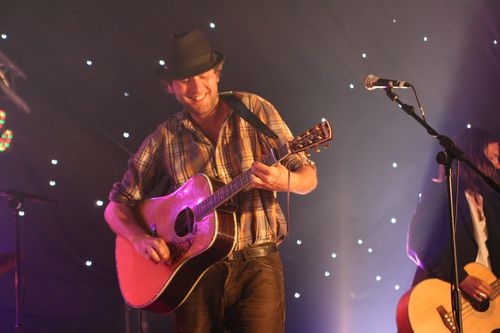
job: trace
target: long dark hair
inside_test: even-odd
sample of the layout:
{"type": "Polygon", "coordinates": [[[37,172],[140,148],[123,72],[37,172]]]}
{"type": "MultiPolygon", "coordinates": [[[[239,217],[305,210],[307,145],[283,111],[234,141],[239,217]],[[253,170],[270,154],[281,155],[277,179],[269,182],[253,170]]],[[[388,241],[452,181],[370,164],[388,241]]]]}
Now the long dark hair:
{"type": "MultiPolygon", "coordinates": [[[[486,149],[489,144],[500,142],[498,138],[486,131],[478,128],[473,128],[460,131],[456,137],[455,142],[464,152],[471,162],[481,170],[485,174],[499,184],[499,178],[498,173],[491,161],[486,157],[485,152],[486,149]]],[[[464,163],[460,163],[459,180],[463,189],[477,192],[481,192],[485,190],[486,186],[479,176],[477,176],[475,172],[464,163]]]]}

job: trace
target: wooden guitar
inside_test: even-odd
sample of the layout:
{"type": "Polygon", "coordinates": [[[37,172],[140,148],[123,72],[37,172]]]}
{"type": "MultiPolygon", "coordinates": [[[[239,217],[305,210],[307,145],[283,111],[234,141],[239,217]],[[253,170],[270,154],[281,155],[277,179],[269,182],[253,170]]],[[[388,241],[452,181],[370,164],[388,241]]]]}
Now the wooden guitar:
{"type": "MultiPolygon", "coordinates": [[[[450,284],[438,279],[428,279],[421,282],[404,294],[399,301],[396,315],[398,332],[403,333],[413,332],[418,333],[445,333],[456,332],[455,321],[452,311],[450,294],[451,288],[450,284]]],[[[493,292],[488,300],[481,302],[472,299],[463,293],[461,302],[463,330],[464,333],[490,333],[500,329],[500,304],[499,300],[500,290],[500,281],[485,267],[477,263],[469,263],[465,268],[468,274],[480,278],[491,285],[493,292]]]]}
{"type": "MultiPolygon", "coordinates": [[[[203,174],[198,174],[190,179],[174,192],[166,196],[144,200],[135,208],[135,215],[138,222],[153,235],[163,238],[168,245],[171,255],[169,261],[155,264],[135,251],[133,245],[119,235],[116,240],[116,261],[119,284],[124,299],[131,307],[144,309],[165,314],[175,310],[188,296],[206,270],[230,254],[236,243],[237,230],[235,212],[225,202],[249,184],[251,180],[251,170],[247,170],[225,185],[215,182],[203,174]]],[[[332,131],[329,123],[325,120],[270,153],[260,161],[271,167],[291,154],[301,152],[320,145],[332,139],[332,131]]]]}

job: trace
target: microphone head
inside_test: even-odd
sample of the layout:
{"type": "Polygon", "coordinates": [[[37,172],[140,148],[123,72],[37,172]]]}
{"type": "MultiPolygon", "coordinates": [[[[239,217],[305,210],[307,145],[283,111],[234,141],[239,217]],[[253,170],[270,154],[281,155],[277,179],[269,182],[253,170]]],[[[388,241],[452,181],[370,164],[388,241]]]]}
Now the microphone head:
{"type": "Polygon", "coordinates": [[[368,74],[365,79],[364,81],[364,85],[367,90],[371,90],[375,89],[374,85],[377,80],[380,78],[373,74],[368,74]]]}

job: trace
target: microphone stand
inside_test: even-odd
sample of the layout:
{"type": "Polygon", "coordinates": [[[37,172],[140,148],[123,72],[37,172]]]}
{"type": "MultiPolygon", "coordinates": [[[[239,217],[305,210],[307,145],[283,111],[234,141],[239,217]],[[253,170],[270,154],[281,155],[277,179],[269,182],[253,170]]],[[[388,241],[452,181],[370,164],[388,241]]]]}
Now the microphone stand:
{"type": "Polygon", "coordinates": [[[2,190],[0,188],[0,196],[7,197],[8,205],[12,210],[13,218],[16,230],[16,241],[15,264],[15,283],[16,307],[15,330],[16,333],[23,333],[24,329],[23,327],[24,289],[24,277],[21,273],[21,252],[20,221],[19,214],[24,208],[24,201],[29,200],[33,202],[48,203],[55,203],[58,201],[31,194],[8,189],[2,190]]]}
{"type": "Polygon", "coordinates": [[[455,216],[452,191],[452,177],[451,168],[452,162],[456,159],[465,163],[479,176],[495,191],[500,194],[500,186],[475,166],[458,146],[448,137],[440,134],[434,129],[424,120],[417,115],[414,107],[404,103],[400,100],[399,96],[395,94],[391,88],[384,88],[386,94],[392,101],[397,103],[403,111],[413,118],[421,125],[425,128],[430,135],[438,139],[439,143],[445,150],[437,154],[436,161],[445,167],[445,172],[447,180],[447,187],[449,211],[449,219],[451,234],[452,266],[452,280],[451,278],[452,292],[451,296],[452,302],[452,306],[455,317],[456,333],[462,333],[463,329],[461,311],[461,297],[459,288],[458,271],[455,227],[455,216]]]}

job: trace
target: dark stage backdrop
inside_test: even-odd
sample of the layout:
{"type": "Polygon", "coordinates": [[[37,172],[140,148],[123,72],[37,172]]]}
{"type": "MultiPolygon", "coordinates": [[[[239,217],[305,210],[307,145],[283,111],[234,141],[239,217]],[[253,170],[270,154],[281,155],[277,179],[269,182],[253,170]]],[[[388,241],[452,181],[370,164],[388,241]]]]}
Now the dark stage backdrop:
{"type": "MultiPolygon", "coordinates": [[[[58,200],[55,205],[27,202],[21,224],[23,257],[26,269],[25,312],[25,332],[126,332],[126,323],[114,266],[114,237],[102,218],[111,184],[122,177],[129,155],[156,126],[180,108],[162,89],[154,74],[163,53],[163,42],[170,33],[199,27],[227,57],[220,88],[254,92],[273,102],[296,135],[325,117],[333,123],[335,139],[330,149],[311,156],[318,164],[320,187],[308,196],[291,196],[291,234],[281,248],[286,272],[287,332],[395,332],[395,307],[400,296],[409,288],[415,267],[405,254],[406,231],[423,181],[432,174],[434,154],[439,150],[435,140],[378,90],[369,92],[363,88],[363,78],[370,73],[414,83],[430,123],[440,132],[451,135],[465,126],[484,127],[498,135],[500,120],[500,46],[500,1],[480,0],[270,1],[99,1],[95,0],[29,1],[2,0],[0,4],[0,51],[11,59],[28,77],[15,79],[15,90],[33,111],[28,115],[2,96],[0,106],[8,114],[3,128],[15,132],[11,147],[0,155],[0,189],[10,188],[58,200]]],[[[14,332],[14,274],[12,269],[0,275],[0,332],[14,332]]],[[[0,254],[15,251],[15,228],[5,198],[0,198],[0,254]]],[[[173,330],[169,317],[144,315],[144,332],[167,332],[173,330]]],[[[406,103],[417,104],[409,91],[397,91],[406,103]]],[[[132,312],[129,332],[137,332],[137,312],[132,312]]]]}

